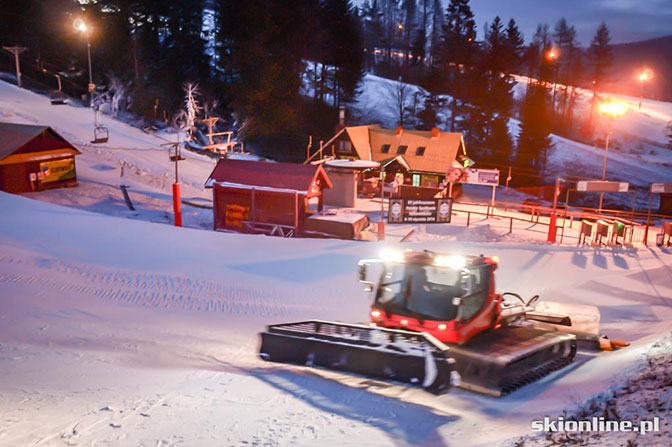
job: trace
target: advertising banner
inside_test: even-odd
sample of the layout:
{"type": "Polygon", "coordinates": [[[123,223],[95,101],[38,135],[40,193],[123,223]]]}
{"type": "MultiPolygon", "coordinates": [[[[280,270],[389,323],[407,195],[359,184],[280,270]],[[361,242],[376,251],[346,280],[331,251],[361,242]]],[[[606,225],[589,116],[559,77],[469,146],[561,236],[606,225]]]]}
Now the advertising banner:
{"type": "Polygon", "coordinates": [[[40,174],[42,174],[40,181],[43,183],[53,182],[75,178],[75,163],[74,158],[69,158],[69,159],[50,161],[40,163],[40,174]]]}
{"type": "Polygon", "coordinates": [[[242,228],[242,221],[249,219],[250,211],[250,207],[247,207],[235,204],[226,204],[225,217],[225,225],[232,226],[242,228]]]}
{"type": "Polygon", "coordinates": [[[451,219],[452,205],[452,199],[448,198],[434,199],[414,199],[392,198],[389,202],[388,223],[450,223],[451,219]]]}
{"type": "Polygon", "coordinates": [[[446,181],[449,183],[460,183],[495,186],[499,184],[499,170],[495,169],[481,169],[465,168],[453,166],[448,168],[446,174],[446,181]]]}

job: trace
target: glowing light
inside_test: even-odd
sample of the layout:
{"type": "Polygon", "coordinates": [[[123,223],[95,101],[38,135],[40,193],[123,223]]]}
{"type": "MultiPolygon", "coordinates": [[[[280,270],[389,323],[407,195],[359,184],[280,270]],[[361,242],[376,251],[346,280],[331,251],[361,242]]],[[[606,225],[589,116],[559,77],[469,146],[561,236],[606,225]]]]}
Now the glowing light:
{"type": "Polygon", "coordinates": [[[555,48],[551,48],[547,53],[546,55],[547,59],[551,60],[552,61],[556,60],[559,56],[559,50],[555,48]]]}
{"type": "Polygon", "coordinates": [[[405,326],[408,325],[408,320],[404,319],[400,321],[400,323],[405,326]]]}
{"type": "Polygon", "coordinates": [[[499,263],[499,257],[495,255],[496,256],[492,256],[491,259],[493,262],[498,263],[499,263]]]}
{"type": "Polygon", "coordinates": [[[387,249],[383,249],[380,256],[383,261],[388,262],[404,262],[404,257],[403,252],[397,250],[387,249]]]}
{"type": "Polygon", "coordinates": [[[372,310],[371,312],[371,316],[374,318],[379,318],[381,316],[381,312],[377,310],[372,310]]]}
{"type": "Polygon", "coordinates": [[[398,24],[398,29],[401,30],[403,29],[403,25],[402,24],[398,24]]]}
{"type": "Polygon", "coordinates": [[[85,33],[88,31],[88,27],[85,22],[81,19],[80,20],[79,18],[74,21],[73,25],[76,30],[85,33]]]}
{"type": "Polygon", "coordinates": [[[600,112],[615,117],[623,115],[627,111],[628,107],[626,103],[622,101],[609,101],[602,103],[599,107],[600,112]]]}
{"type": "Polygon", "coordinates": [[[639,80],[643,82],[647,81],[653,78],[653,71],[647,68],[642,72],[639,75],[639,80]]]}
{"type": "Polygon", "coordinates": [[[447,329],[447,325],[442,323],[438,325],[438,330],[443,331],[445,331],[447,329]]]}
{"type": "Polygon", "coordinates": [[[462,256],[456,255],[451,256],[437,256],[434,260],[435,264],[441,266],[449,267],[455,269],[459,269],[463,268],[466,264],[466,259],[462,256]]]}

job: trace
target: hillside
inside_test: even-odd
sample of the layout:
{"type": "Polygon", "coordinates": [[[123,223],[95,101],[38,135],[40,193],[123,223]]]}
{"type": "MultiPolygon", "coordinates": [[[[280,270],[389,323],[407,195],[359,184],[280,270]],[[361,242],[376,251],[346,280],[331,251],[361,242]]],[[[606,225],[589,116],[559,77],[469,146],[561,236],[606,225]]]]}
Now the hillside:
{"type": "Polygon", "coordinates": [[[615,93],[619,93],[639,97],[642,91],[641,83],[637,77],[644,67],[649,68],[654,72],[654,78],[645,84],[644,97],[665,101],[672,101],[672,85],[669,81],[672,77],[672,35],[663,37],[644,41],[613,45],[614,62],[611,71],[612,82],[606,84],[604,88],[615,93]]]}

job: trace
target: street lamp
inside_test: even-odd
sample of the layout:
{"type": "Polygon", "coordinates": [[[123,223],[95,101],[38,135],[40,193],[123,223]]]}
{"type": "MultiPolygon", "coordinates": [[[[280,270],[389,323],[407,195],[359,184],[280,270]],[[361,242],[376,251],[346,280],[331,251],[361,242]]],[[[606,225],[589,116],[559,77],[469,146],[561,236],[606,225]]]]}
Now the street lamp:
{"type": "Polygon", "coordinates": [[[550,62],[553,66],[554,73],[553,80],[554,85],[553,86],[553,92],[552,99],[553,109],[555,112],[555,100],[557,81],[558,68],[557,59],[559,58],[560,52],[557,48],[551,48],[546,52],[546,57],[550,62]]]}
{"type": "Polygon", "coordinates": [[[89,83],[88,87],[89,95],[89,104],[91,107],[91,101],[92,99],[91,94],[95,87],[93,83],[92,76],[91,50],[89,27],[87,25],[82,19],[78,18],[73,23],[73,25],[77,31],[82,33],[86,36],[87,40],[88,72],[89,70],[89,83]]]}
{"type": "Polygon", "coordinates": [[[649,81],[653,76],[653,71],[647,68],[646,67],[638,76],[638,77],[640,84],[640,96],[641,100],[639,102],[639,110],[641,110],[642,101],[644,96],[644,86],[645,82],[649,81]]]}
{"type": "MultiPolygon", "coordinates": [[[[599,105],[599,111],[611,118],[616,118],[622,116],[627,110],[627,103],[620,101],[606,101],[599,105]]],[[[608,152],[610,136],[612,132],[612,120],[608,120],[608,128],[605,143],[605,152],[603,166],[602,181],[606,181],[606,175],[608,152]]],[[[599,212],[601,213],[603,202],[603,192],[600,193],[599,212]]]]}

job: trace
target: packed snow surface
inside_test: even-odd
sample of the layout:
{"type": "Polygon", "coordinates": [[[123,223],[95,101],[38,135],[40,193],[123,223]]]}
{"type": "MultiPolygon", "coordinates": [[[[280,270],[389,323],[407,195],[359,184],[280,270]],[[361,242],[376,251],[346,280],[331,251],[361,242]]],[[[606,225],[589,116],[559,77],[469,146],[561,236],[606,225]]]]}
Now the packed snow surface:
{"type": "Polygon", "coordinates": [[[106,216],[0,193],[0,371],[4,380],[0,381],[0,445],[302,445],[491,445],[528,432],[532,418],[555,413],[583,397],[618,383],[624,373],[637,365],[646,347],[672,327],[672,253],[661,248],[595,249],[526,244],[427,241],[402,247],[500,256],[497,288],[564,302],[596,305],[601,309],[603,333],[632,342],[632,346],[616,352],[581,356],[575,364],[499,400],[457,389],[439,398],[416,389],[321,370],[267,363],[257,358],[258,334],[267,324],[314,318],[356,322],[366,321],[370,299],[356,281],[356,261],[378,255],[384,244],[333,240],[289,239],[210,232],[106,216]]]}
{"type": "MultiPolygon", "coordinates": [[[[28,195],[41,201],[0,193],[0,441],[1,446],[36,445],[104,445],[155,446],[180,445],[357,445],[494,445],[528,434],[531,420],[554,414],[623,381],[623,376],[637,370],[649,346],[672,328],[672,255],[669,249],[654,247],[577,248],[572,234],[563,246],[539,244],[546,239],[546,227],[516,220],[510,235],[508,219],[471,216],[470,228],[463,212],[449,225],[389,225],[387,243],[344,242],[339,240],[287,239],[211,232],[212,211],[184,204],[185,229],[155,224],[172,222],[170,189],[175,173],[164,143],[177,140],[174,134],[149,134],[105,116],[101,119],[110,129],[110,142],[99,146],[90,144],[93,115],[85,107],[51,106],[48,99],[0,81],[0,120],[52,126],[84,153],[77,158],[78,187],[28,195]],[[355,280],[358,259],[375,257],[384,246],[500,256],[497,289],[563,302],[597,305],[602,313],[602,331],[612,338],[629,340],[633,345],[618,352],[579,356],[576,363],[504,398],[496,399],[458,390],[438,398],[415,389],[322,370],[266,363],[257,358],[258,334],[267,324],[314,318],[352,322],[366,321],[370,299],[355,280]],[[126,209],[119,187],[128,184],[136,212],[126,209]],[[406,244],[394,243],[412,231],[406,244]]],[[[210,194],[203,186],[214,165],[214,160],[188,152],[178,168],[184,199],[207,208],[210,194]]],[[[554,148],[558,165],[583,153],[573,167],[589,159],[599,164],[601,150],[569,142],[554,148]]],[[[669,175],[657,158],[664,150],[655,146],[654,154],[644,153],[632,176],[657,180],[669,175]]],[[[382,98],[388,82],[368,75],[363,95],[382,98]]],[[[358,201],[357,208],[376,218],[380,213],[380,201],[358,201]]],[[[614,154],[614,166],[633,166],[634,154],[614,154]]],[[[668,115],[669,104],[657,107],[656,126],[668,115]]],[[[639,445],[655,445],[659,438],[641,435],[639,445]]],[[[385,110],[363,97],[371,112],[385,110]]]]}

